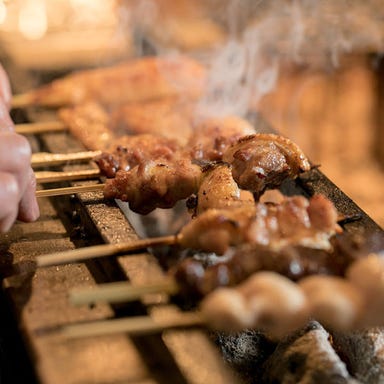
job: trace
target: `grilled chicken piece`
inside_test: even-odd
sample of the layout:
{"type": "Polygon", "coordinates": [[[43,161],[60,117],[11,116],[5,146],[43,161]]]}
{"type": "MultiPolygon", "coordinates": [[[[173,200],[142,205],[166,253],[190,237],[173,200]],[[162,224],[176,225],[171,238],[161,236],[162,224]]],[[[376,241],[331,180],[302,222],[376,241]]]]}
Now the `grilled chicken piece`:
{"type": "Polygon", "coordinates": [[[90,100],[94,100],[104,105],[113,105],[131,102],[140,102],[169,97],[179,97],[183,99],[195,99],[200,97],[204,91],[206,75],[206,69],[196,61],[185,56],[171,56],[169,57],[146,57],[134,59],[108,67],[79,71],[59,79],[30,92],[26,96],[32,105],[38,105],[54,107],[77,104],[90,100]]]}
{"type": "MultiPolygon", "coordinates": [[[[273,146],[275,141],[279,140],[276,135],[254,135],[245,138],[256,138],[250,141],[249,148],[255,147],[255,154],[257,149],[262,148],[260,156],[254,156],[251,165],[260,171],[264,165],[268,167],[266,173],[269,178],[263,183],[256,183],[249,177],[249,186],[243,184],[243,192],[240,186],[233,181],[234,168],[232,164],[219,168],[212,173],[207,173],[205,178],[199,167],[195,165],[196,159],[191,158],[186,147],[177,152],[175,145],[169,152],[166,140],[151,151],[152,143],[148,143],[148,152],[143,152],[138,148],[123,151],[119,150],[109,156],[104,155],[102,160],[98,160],[107,175],[115,176],[117,180],[108,180],[105,196],[112,198],[119,198],[130,203],[138,213],[138,204],[133,201],[139,200],[131,190],[133,185],[138,186],[141,194],[141,201],[146,207],[143,211],[147,211],[149,206],[158,207],[170,207],[176,202],[175,198],[179,195],[182,200],[198,192],[197,204],[190,204],[189,208],[196,208],[196,212],[205,211],[209,206],[218,208],[241,205],[247,202],[252,202],[251,195],[244,190],[249,190],[258,197],[266,187],[280,183],[288,177],[295,177],[298,172],[298,165],[295,169],[297,173],[293,172],[293,164],[291,168],[282,167],[279,161],[273,162],[274,156],[280,160],[282,156],[280,150],[271,154],[264,149],[269,145],[273,146]],[[147,206],[146,199],[158,200],[164,197],[161,193],[152,193],[142,194],[143,190],[150,191],[163,189],[167,191],[164,198],[171,200],[162,202],[154,201],[147,206]],[[127,165],[136,163],[140,170],[129,170],[127,174],[123,174],[123,168],[115,174],[119,164],[127,165]],[[193,188],[184,188],[182,194],[178,193],[181,187],[178,183],[182,181],[193,188]],[[157,182],[166,184],[152,186],[156,171],[160,171],[157,182]],[[141,157],[140,153],[147,153],[151,158],[141,157]],[[205,183],[198,193],[201,182],[205,183]],[[184,169],[176,169],[181,164],[184,169]],[[124,161],[125,154],[130,158],[124,161]],[[186,172],[189,168],[193,169],[190,173],[186,172]],[[176,177],[174,181],[170,180],[172,176],[176,177]],[[143,180],[133,180],[141,177],[143,180]],[[173,193],[170,188],[176,188],[173,193]],[[148,177],[148,170],[152,177],[148,177]],[[261,190],[255,190],[258,186],[261,190]],[[124,188],[124,183],[128,184],[124,188]],[[159,164],[163,164],[160,168],[159,164]]],[[[228,130],[222,129],[223,136],[230,141],[234,130],[230,124],[228,130]]],[[[236,163],[236,158],[228,156],[224,153],[232,162],[236,163]]],[[[206,140],[206,143],[214,144],[214,140],[206,140]]],[[[231,151],[233,146],[227,150],[231,151]]],[[[248,166],[252,172],[252,167],[248,166]]],[[[248,171],[247,167],[244,172],[248,171]]]]}
{"type": "Polygon", "coordinates": [[[332,246],[330,249],[319,249],[306,246],[289,244],[278,249],[273,249],[268,245],[246,243],[238,246],[231,253],[230,257],[226,257],[217,262],[206,266],[203,260],[190,257],[185,259],[169,272],[176,280],[180,289],[180,294],[192,301],[197,301],[218,287],[223,286],[233,286],[243,281],[254,273],[264,270],[276,272],[287,277],[293,281],[297,281],[307,276],[320,274],[325,275],[344,276],[348,267],[362,256],[355,249],[354,238],[346,233],[342,233],[331,237],[330,242],[332,246]]]}
{"type": "Polygon", "coordinates": [[[173,98],[168,98],[157,100],[140,103],[130,103],[122,105],[115,109],[111,112],[110,125],[111,129],[119,136],[128,134],[131,135],[149,133],[159,135],[176,140],[182,145],[186,145],[192,134],[195,103],[190,101],[180,101],[173,98]]]}
{"type": "Polygon", "coordinates": [[[105,150],[115,138],[127,135],[152,134],[175,140],[181,145],[192,149],[190,155],[198,160],[215,161],[221,159],[224,150],[231,144],[235,142],[241,137],[254,132],[254,127],[247,121],[237,116],[228,116],[212,119],[203,119],[199,122],[195,121],[194,115],[195,103],[190,101],[182,102],[172,98],[158,100],[140,103],[128,103],[108,108],[94,101],[83,103],[79,105],[59,109],[58,116],[68,127],[72,134],[76,137],[89,149],[94,150],[98,149],[105,150]]]}
{"type": "Polygon", "coordinates": [[[206,118],[196,125],[193,135],[188,145],[191,150],[191,155],[195,160],[212,161],[218,161],[222,160],[223,154],[228,148],[232,144],[236,143],[239,138],[255,133],[254,127],[246,120],[240,117],[234,116],[223,116],[225,117],[211,118],[206,118]]]}
{"type": "Polygon", "coordinates": [[[254,274],[235,288],[220,288],[209,294],[202,302],[200,306],[203,315],[209,326],[218,331],[237,332],[247,329],[258,329],[275,338],[280,338],[301,327],[310,319],[310,312],[307,297],[298,285],[283,276],[273,272],[263,271],[254,274]]]}
{"type": "Polygon", "coordinates": [[[128,202],[131,209],[135,212],[142,214],[147,214],[156,208],[170,208],[174,206],[177,201],[184,199],[197,192],[200,183],[201,173],[200,167],[192,163],[189,159],[182,156],[180,157],[176,155],[172,160],[161,159],[156,161],[147,161],[127,171],[118,171],[114,179],[107,179],[103,195],[107,198],[114,198],[128,202]]]}
{"type": "Polygon", "coordinates": [[[241,190],[233,179],[230,165],[226,163],[212,163],[203,168],[201,182],[196,198],[189,199],[189,208],[193,208],[193,213],[195,217],[208,209],[214,208],[217,209],[239,207],[246,205],[253,206],[255,202],[253,196],[249,191],[241,190]],[[195,206],[190,206],[192,205],[190,200],[195,200],[195,206]]]}
{"type": "Polygon", "coordinates": [[[180,147],[176,141],[164,137],[151,134],[140,134],[142,135],[124,136],[117,139],[110,145],[109,150],[94,158],[102,174],[109,178],[116,177],[116,172],[121,170],[128,171],[138,165],[147,163],[147,162],[160,160],[169,161],[173,159],[175,154],[181,151],[180,147]]]}
{"type": "Polygon", "coordinates": [[[117,137],[109,127],[110,117],[108,113],[100,104],[93,102],[88,102],[72,107],[58,109],[58,116],[60,120],[64,122],[69,129],[73,136],[77,138],[88,150],[105,150],[117,137]]]}
{"type": "Polygon", "coordinates": [[[183,228],[180,233],[180,244],[185,248],[191,248],[219,254],[224,254],[228,249],[230,245],[238,245],[244,243],[267,245],[271,250],[278,250],[289,245],[300,245],[318,249],[331,249],[329,238],[341,229],[337,223],[337,212],[332,202],[322,195],[316,195],[309,200],[302,196],[287,197],[280,204],[256,203],[252,209],[248,206],[230,209],[209,209],[194,219],[183,228]]]}
{"type": "Polygon", "coordinates": [[[240,187],[254,192],[257,199],[267,188],[274,188],[280,185],[283,180],[287,178],[295,178],[302,172],[310,170],[310,163],[299,147],[294,143],[288,139],[278,135],[272,134],[256,134],[241,138],[227,150],[223,156],[223,160],[231,164],[233,177],[240,187]]]}
{"type": "Polygon", "coordinates": [[[58,109],[58,118],[63,121],[73,135],[78,139],[90,150],[103,150],[114,151],[115,142],[119,142],[120,138],[129,135],[152,134],[177,141],[181,145],[185,145],[190,138],[192,130],[192,103],[179,103],[177,101],[166,99],[143,103],[130,103],[109,108],[104,107],[99,103],[92,101],[73,106],[58,109]]]}

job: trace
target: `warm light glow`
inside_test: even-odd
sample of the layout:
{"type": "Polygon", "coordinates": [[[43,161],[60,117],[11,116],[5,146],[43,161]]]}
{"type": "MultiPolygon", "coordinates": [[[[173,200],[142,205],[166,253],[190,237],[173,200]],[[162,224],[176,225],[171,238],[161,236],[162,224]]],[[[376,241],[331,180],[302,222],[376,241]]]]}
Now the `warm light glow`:
{"type": "Polygon", "coordinates": [[[4,2],[5,1],[0,1],[0,24],[3,24],[7,16],[7,8],[4,2]]]}
{"type": "Polygon", "coordinates": [[[25,4],[20,11],[19,16],[18,24],[20,32],[28,39],[33,40],[39,39],[43,37],[47,31],[48,26],[46,5],[44,0],[28,0],[25,4]]]}
{"type": "Polygon", "coordinates": [[[73,9],[75,15],[74,20],[75,23],[86,25],[101,25],[109,21],[114,18],[114,1],[100,0],[70,0],[69,2],[73,9]]]}

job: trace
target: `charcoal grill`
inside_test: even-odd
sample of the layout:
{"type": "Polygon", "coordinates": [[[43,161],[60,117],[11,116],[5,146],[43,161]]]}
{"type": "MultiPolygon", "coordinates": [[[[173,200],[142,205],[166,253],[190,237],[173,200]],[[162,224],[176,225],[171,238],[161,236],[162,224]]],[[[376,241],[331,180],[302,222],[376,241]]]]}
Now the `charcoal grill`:
{"type": "MultiPolygon", "coordinates": [[[[118,281],[129,281],[134,285],[143,284],[163,278],[164,273],[155,256],[148,253],[140,253],[97,259],[84,263],[37,269],[34,260],[38,255],[104,243],[128,242],[137,239],[137,234],[116,203],[104,201],[100,192],[41,199],[41,219],[35,223],[17,223],[10,232],[0,238],[1,275],[3,280],[2,293],[9,319],[15,331],[4,339],[16,369],[12,374],[26,381],[44,384],[167,383],[231,383],[298,382],[300,377],[303,383],[327,382],[332,383],[379,382],[384,379],[384,358],[379,346],[384,336],[384,332],[378,329],[343,335],[330,335],[316,321],[277,344],[255,331],[231,336],[211,333],[204,329],[169,330],[160,334],[129,337],[123,334],[73,340],[64,339],[58,331],[61,325],[97,320],[149,314],[154,318],[168,318],[180,309],[164,294],[155,294],[136,302],[114,305],[99,304],[88,307],[75,307],[68,303],[68,291],[75,287],[92,287],[99,283],[118,281]]],[[[318,170],[314,169],[306,176],[301,178],[291,187],[296,192],[307,195],[318,191],[330,198],[341,213],[354,219],[344,224],[345,231],[372,239],[383,234],[383,230],[349,198],[318,170]]],[[[70,134],[57,132],[42,135],[37,138],[38,149],[58,153],[85,150],[70,134]]],[[[270,131],[268,125],[258,117],[254,120],[258,131],[270,131]]],[[[27,117],[33,120],[51,118],[47,115],[31,110],[27,117]]],[[[66,165],[65,170],[89,167],[89,165],[66,165]]]]}

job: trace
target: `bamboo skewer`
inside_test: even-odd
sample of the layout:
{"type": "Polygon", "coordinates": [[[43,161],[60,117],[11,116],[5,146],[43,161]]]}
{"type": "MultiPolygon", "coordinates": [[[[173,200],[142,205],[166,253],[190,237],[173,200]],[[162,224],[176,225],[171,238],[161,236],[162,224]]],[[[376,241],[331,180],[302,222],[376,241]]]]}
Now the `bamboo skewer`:
{"type": "Polygon", "coordinates": [[[38,256],[36,262],[38,267],[45,267],[77,262],[85,261],[90,259],[108,256],[111,256],[134,251],[144,250],[149,247],[163,245],[172,245],[177,244],[179,240],[178,236],[171,235],[171,236],[158,237],[147,239],[142,239],[130,242],[117,244],[108,244],[100,245],[55,253],[38,256]]]}
{"type": "Polygon", "coordinates": [[[68,195],[72,194],[88,192],[93,192],[102,191],[104,188],[104,184],[92,184],[88,185],[85,185],[68,187],[60,188],[47,189],[37,190],[36,193],[36,197],[48,197],[68,195]]]}
{"type": "Polygon", "coordinates": [[[41,152],[32,154],[31,161],[31,166],[34,167],[53,165],[61,165],[66,164],[71,162],[91,160],[102,153],[101,151],[83,151],[85,152],[63,153],[61,154],[45,152],[41,152]]]}
{"type": "Polygon", "coordinates": [[[36,181],[39,183],[45,183],[65,181],[83,180],[92,179],[101,175],[98,169],[86,169],[88,170],[70,171],[63,172],[59,171],[45,171],[35,172],[36,181]]]}
{"type": "Polygon", "coordinates": [[[63,326],[60,331],[62,336],[68,338],[76,338],[91,337],[115,334],[118,333],[125,333],[131,335],[145,335],[159,333],[163,331],[171,329],[201,327],[205,325],[204,319],[200,313],[196,312],[187,312],[185,313],[180,313],[170,318],[163,320],[155,320],[148,316],[138,316],[127,318],[115,319],[91,322],[63,326]]]}
{"type": "Polygon", "coordinates": [[[22,124],[16,124],[15,127],[15,132],[21,134],[35,134],[49,132],[65,131],[68,129],[67,125],[60,121],[48,121],[46,122],[41,122],[22,124]]]}
{"type": "Polygon", "coordinates": [[[176,294],[179,290],[179,286],[171,277],[163,281],[147,285],[135,286],[127,282],[119,282],[100,284],[95,287],[78,289],[71,291],[69,297],[70,302],[75,305],[86,305],[98,302],[113,303],[118,303],[138,300],[146,294],[161,293],[172,295],[176,294]]]}
{"type": "Polygon", "coordinates": [[[11,104],[11,108],[22,108],[31,106],[33,103],[33,98],[31,94],[29,93],[22,93],[24,94],[13,95],[12,97],[11,104]]]}

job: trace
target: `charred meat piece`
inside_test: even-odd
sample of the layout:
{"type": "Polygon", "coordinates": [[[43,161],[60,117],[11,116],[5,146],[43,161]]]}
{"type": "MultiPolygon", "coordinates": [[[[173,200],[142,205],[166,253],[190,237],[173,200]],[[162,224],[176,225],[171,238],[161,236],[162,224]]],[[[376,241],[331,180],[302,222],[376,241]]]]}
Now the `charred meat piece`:
{"type": "Polygon", "coordinates": [[[241,137],[255,133],[254,127],[246,120],[236,116],[225,116],[220,118],[209,118],[205,119],[196,125],[193,136],[192,136],[188,146],[191,150],[191,157],[197,160],[210,161],[218,161],[222,160],[223,154],[230,145],[236,142],[241,137]]]}
{"type": "Polygon", "coordinates": [[[170,161],[180,149],[176,141],[160,136],[149,134],[140,134],[142,135],[124,136],[114,141],[109,150],[94,158],[94,160],[100,168],[100,172],[108,178],[112,178],[116,176],[116,172],[120,170],[127,171],[136,166],[147,162],[162,159],[166,161],[170,161]]]}
{"type": "Polygon", "coordinates": [[[230,209],[209,209],[194,219],[183,228],[180,233],[180,242],[183,247],[220,254],[224,254],[230,246],[244,243],[259,244],[264,245],[276,250],[289,245],[299,245],[308,246],[312,248],[327,249],[331,247],[329,240],[340,228],[337,223],[337,212],[333,204],[325,197],[320,194],[308,199],[302,196],[286,197],[280,204],[258,203],[251,207],[247,206],[230,209]]]}
{"type": "Polygon", "coordinates": [[[241,190],[233,179],[230,165],[225,163],[212,163],[203,167],[201,183],[195,200],[196,202],[193,208],[193,215],[196,216],[207,210],[212,208],[219,209],[224,208],[239,207],[245,204],[252,206],[254,205],[253,195],[248,191],[241,190]]]}
{"type": "Polygon", "coordinates": [[[237,247],[228,259],[206,266],[203,261],[192,257],[187,257],[169,272],[180,286],[180,294],[192,301],[199,300],[210,292],[221,286],[232,286],[236,285],[254,273],[262,270],[273,271],[285,276],[294,281],[298,281],[304,277],[317,274],[343,276],[349,265],[362,257],[361,249],[355,247],[355,239],[350,235],[344,233],[333,236],[330,240],[331,246],[330,250],[316,249],[300,245],[288,245],[278,250],[274,250],[267,246],[258,244],[243,244],[237,247]]]}
{"type": "Polygon", "coordinates": [[[295,178],[302,172],[310,170],[310,163],[301,150],[297,145],[288,139],[278,135],[272,134],[255,134],[246,137],[242,137],[224,153],[223,160],[231,164],[233,177],[240,187],[254,192],[257,199],[265,189],[278,187],[285,178],[295,178]]]}
{"type": "Polygon", "coordinates": [[[113,179],[107,179],[103,194],[107,198],[113,198],[128,202],[131,209],[136,212],[142,214],[147,214],[156,208],[170,208],[174,206],[177,201],[184,199],[197,192],[200,183],[201,173],[200,167],[191,163],[190,159],[182,157],[169,160],[163,159],[155,161],[147,161],[127,171],[118,171],[113,179]]]}

